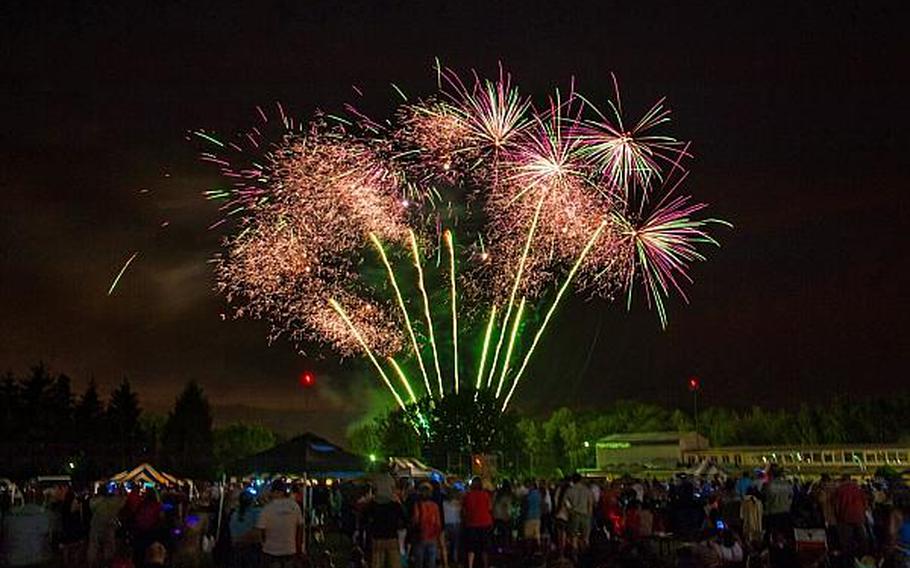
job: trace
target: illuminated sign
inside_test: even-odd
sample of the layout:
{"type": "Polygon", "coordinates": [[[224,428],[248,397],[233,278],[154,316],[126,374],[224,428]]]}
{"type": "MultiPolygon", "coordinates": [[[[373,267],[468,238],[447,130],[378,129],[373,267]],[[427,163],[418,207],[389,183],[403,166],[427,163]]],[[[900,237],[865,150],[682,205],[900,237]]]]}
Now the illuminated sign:
{"type": "Polygon", "coordinates": [[[617,449],[626,449],[631,447],[631,444],[627,442],[607,442],[598,444],[599,447],[612,450],[617,449]]]}

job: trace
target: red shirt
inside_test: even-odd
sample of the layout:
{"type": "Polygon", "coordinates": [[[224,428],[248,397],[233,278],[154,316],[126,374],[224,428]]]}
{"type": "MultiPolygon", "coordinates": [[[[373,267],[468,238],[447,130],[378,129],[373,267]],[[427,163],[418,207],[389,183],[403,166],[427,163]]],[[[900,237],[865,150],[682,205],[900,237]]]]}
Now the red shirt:
{"type": "Polygon", "coordinates": [[[462,512],[465,526],[473,528],[484,528],[493,526],[493,518],[491,513],[492,505],[490,494],[482,490],[471,490],[465,496],[462,507],[462,512]]]}
{"type": "Polygon", "coordinates": [[[442,531],[442,526],[439,507],[436,503],[431,500],[427,499],[416,502],[413,518],[414,523],[419,527],[420,537],[422,542],[435,542],[442,531]]]}
{"type": "Polygon", "coordinates": [[[860,525],[865,522],[866,500],[863,490],[854,482],[844,482],[836,490],[834,496],[834,503],[837,520],[842,523],[849,524],[856,524],[860,525]]]}

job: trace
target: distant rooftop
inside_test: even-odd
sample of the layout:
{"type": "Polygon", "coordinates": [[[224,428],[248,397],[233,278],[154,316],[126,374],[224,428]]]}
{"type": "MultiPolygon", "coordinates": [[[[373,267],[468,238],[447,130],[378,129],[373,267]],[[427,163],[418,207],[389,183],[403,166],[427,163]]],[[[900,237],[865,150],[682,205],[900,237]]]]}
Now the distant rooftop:
{"type": "Polygon", "coordinates": [[[618,433],[603,437],[598,440],[598,443],[620,442],[639,443],[678,443],[681,438],[694,438],[695,432],[664,431],[664,432],[618,433]]]}

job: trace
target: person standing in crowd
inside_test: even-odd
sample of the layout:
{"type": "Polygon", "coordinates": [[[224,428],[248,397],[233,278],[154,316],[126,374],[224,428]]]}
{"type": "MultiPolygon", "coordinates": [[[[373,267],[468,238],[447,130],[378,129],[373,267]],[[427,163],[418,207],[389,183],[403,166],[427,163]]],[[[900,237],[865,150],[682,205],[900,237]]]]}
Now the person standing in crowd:
{"type": "Polygon", "coordinates": [[[553,517],[553,509],[552,488],[546,480],[542,479],[537,482],[541,497],[541,541],[543,548],[548,550],[553,529],[552,523],[553,517]]]}
{"type": "Polygon", "coordinates": [[[819,481],[813,486],[812,496],[821,516],[822,520],[827,531],[831,531],[835,530],[837,522],[834,505],[834,495],[836,487],[828,474],[822,474],[819,481]]]}
{"type": "Polygon", "coordinates": [[[72,487],[67,487],[60,508],[61,531],[59,537],[59,542],[62,553],[63,567],[75,567],[83,565],[83,555],[85,551],[85,529],[82,511],[82,501],[76,494],[72,487]]]}
{"type": "Polygon", "coordinates": [[[753,546],[758,544],[762,541],[763,529],[763,504],[759,497],[758,489],[751,487],[746,494],[742,501],[740,509],[740,515],[742,522],[742,534],[745,541],[748,545],[753,546]]]}
{"type": "Polygon", "coordinates": [[[132,520],[133,538],[133,558],[135,566],[140,566],[144,563],[146,550],[152,543],[165,541],[167,536],[164,532],[163,515],[163,509],[157,493],[153,488],[147,488],[132,520]]]}
{"type": "Polygon", "coordinates": [[[527,483],[527,492],[522,501],[522,511],[523,525],[522,536],[532,552],[539,550],[540,543],[542,504],[541,493],[535,480],[529,480],[527,483]]]}
{"type": "Polygon", "coordinates": [[[900,511],[899,521],[894,528],[894,545],[893,558],[895,568],[910,568],[910,506],[905,505],[900,511]]]}
{"type": "Polygon", "coordinates": [[[157,541],[151,544],[150,544],[146,551],[143,564],[142,563],[143,568],[147,568],[164,567],[167,560],[167,551],[164,545],[157,541]]]}
{"type": "Polygon", "coordinates": [[[607,485],[602,492],[598,505],[600,519],[611,535],[618,536],[622,534],[623,530],[622,508],[620,504],[620,490],[617,486],[616,481],[607,485]]]}
{"type": "Polygon", "coordinates": [[[482,481],[478,476],[471,481],[470,489],[465,496],[462,509],[463,513],[464,537],[467,562],[467,568],[473,568],[477,556],[481,556],[481,563],[484,568],[489,567],[489,556],[488,551],[491,531],[493,526],[492,505],[489,493],[484,490],[482,481]]]}
{"type": "Polygon", "coordinates": [[[564,553],[566,548],[570,514],[565,497],[569,487],[568,478],[564,478],[555,491],[553,500],[555,513],[553,519],[553,528],[555,535],[557,550],[561,557],[564,553]]]}
{"type": "Polygon", "coordinates": [[[496,544],[500,549],[511,545],[511,514],[513,499],[512,487],[508,480],[505,480],[496,494],[493,506],[494,530],[494,537],[496,544]]]}
{"type": "Polygon", "coordinates": [[[769,479],[765,484],[762,491],[764,499],[764,511],[766,519],[766,528],[769,533],[775,532],[780,536],[789,538],[792,527],[791,509],[794,496],[794,488],[784,477],[784,470],[773,463],[769,470],[769,479]]]}
{"type": "Polygon", "coordinates": [[[462,498],[461,491],[454,487],[449,490],[443,503],[443,513],[445,540],[448,548],[447,555],[444,559],[447,566],[450,563],[458,565],[461,555],[462,515],[462,498]]]}
{"type": "Polygon", "coordinates": [[[564,496],[565,505],[569,512],[569,522],[568,529],[571,548],[577,552],[587,548],[591,524],[594,501],[593,494],[588,486],[582,479],[581,474],[575,473],[571,479],[571,483],[564,496]]]}
{"type": "Polygon", "coordinates": [[[672,532],[685,540],[693,541],[698,538],[700,531],[704,526],[706,514],[704,504],[696,492],[694,482],[687,477],[678,479],[678,484],[673,486],[669,496],[669,502],[668,511],[672,532]]]}
{"type": "Polygon", "coordinates": [[[835,517],[837,521],[838,539],[842,552],[849,557],[858,557],[862,555],[865,549],[866,536],[865,529],[867,501],[862,488],[848,475],[844,475],[833,496],[835,517]]]}
{"type": "Polygon", "coordinates": [[[721,566],[738,566],[743,562],[744,556],[743,548],[736,535],[733,531],[726,529],[719,532],[716,538],[710,542],[711,549],[721,566]]]}
{"type": "Polygon", "coordinates": [[[261,531],[263,568],[294,568],[298,560],[302,557],[303,531],[303,516],[300,508],[294,500],[289,497],[287,485],[281,480],[277,480],[272,483],[271,490],[271,499],[261,512],[254,526],[261,531]]]}
{"type": "Polygon", "coordinates": [[[232,548],[231,553],[231,568],[258,568],[261,556],[260,543],[260,534],[255,528],[261,509],[256,506],[256,499],[252,492],[245,490],[240,493],[237,508],[232,511],[229,518],[229,529],[232,548]]]}
{"type": "Polygon", "coordinates": [[[124,506],[126,499],[110,491],[107,487],[103,487],[98,495],[91,499],[89,503],[91,518],[89,525],[89,538],[87,554],[88,565],[92,568],[107,566],[113,558],[116,551],[116,534],[119,523],[119,517],[124,506]]]}
{"type": "Polygon", "coordinates": [[[412,512],[411,524],[415,529],[413,556],[415,568],[436,568],[436,560],[438,552],[437,543],[442,530],[439,505],[432,499],[433,488],[429,483],[423,482],[419,488],[419,495],[412,512]]]}
{"type": "Polygon", "coordinates": [[[748,471],[743,471],[741,477],[737,481],[735,486],[736,492],[740,499],[744,499],[754,485],[751,473],[748,471]]]}
{"type": "Polygon", "coordinates": [[[398,531],[406,525],[406,517],[404,509],[393,489],[393,480],[386,474],[374,478],[375,492],[374,498],[365,506],[363,516],[366,530],[371,540],[371,568],[401,568],[401,554],[398,536],[398,531]]]}

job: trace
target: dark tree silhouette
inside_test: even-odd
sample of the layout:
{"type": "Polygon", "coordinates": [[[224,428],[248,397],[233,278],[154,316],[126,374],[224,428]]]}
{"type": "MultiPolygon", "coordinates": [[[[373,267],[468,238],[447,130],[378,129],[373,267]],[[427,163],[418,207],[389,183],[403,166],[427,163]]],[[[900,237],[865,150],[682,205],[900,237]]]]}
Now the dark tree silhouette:
{"type": "Polygon", "coordinates": [[[137,395],[132,389],[128,380],[124,378],[120,385],[113,391],[106,413],[106,429],[109,435],[109,443],[117,460],[118,467],[123,468],[130,467],[138,457],[144,453],[141,446],[143,436],[141,431],[139,419],[141,414],[137,395]]]}
{"type": "Polygon", "coordinates": [[[19,384],[12,373],[9,371],[0,383],[0,438],[11,441],[16,439],[19,428],[17,427],[18,409],[18,404],[20,400],[20,389],[19,384]]]}
{"type": "Polygon", "coordinates": [[[214,430],[214,455],[218,470],[223,473],[229,464],[234,461],[250,456],[275,446],[276,440],[275,433],[260,424],[248,424],[239,422],[214,430]]]}
{"type": "Polygon", "coordinates": [[[189,382],[176,401],[174,409],[169,415],[163,431],[161,443],[162,456],[165,462],[177,474],[194,479],[210,479],[214,474],[214,443],[212,427],[212,418],[210,405],[201,388],[196,382],[189,382]]]}
{"type": "Polygon", "coordinates": [[[93,440],[100,438],[103,431],[103,422],[105,410],[99,396],[94,379],[91,379],[85,391],[76,405],[75,412],[76,430],[80,438],[87,438],[93,440]]]}

